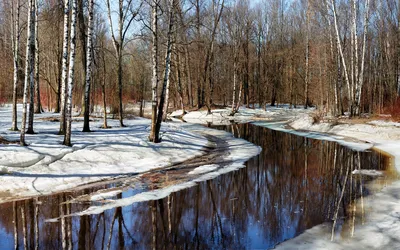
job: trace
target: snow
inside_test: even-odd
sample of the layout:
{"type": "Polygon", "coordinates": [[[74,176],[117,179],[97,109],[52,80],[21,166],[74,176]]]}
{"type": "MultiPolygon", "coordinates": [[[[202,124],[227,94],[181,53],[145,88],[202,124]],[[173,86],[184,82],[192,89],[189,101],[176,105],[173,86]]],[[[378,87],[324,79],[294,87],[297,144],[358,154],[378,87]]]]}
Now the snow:
{"type": "Polygon", "coordinates": [[[375,176],[383,176],[383,172],[382,171],[372,170],[363,169],[359,170],[357,169],[352,172],[353,175],[358,175],[375,176]]]}
{"type": "Polygon", "coordinates": [[[218,165],[214,164],[210,164],[212,165],[204,165],[196,168],[188,173],[190,175],[194,175],[210,172],[216,170],[218,167],[218,165]]]}
{"type": "MultiPolygon", "coordinates": [[[[0,198],[0,202],[5,202],[11,199],[42,195],[63,191],[80,185],[127,176],[139,175],[155,169],[162,168],[205,154],[205,147],[209,142],[205,135],[211,135],[218,136],[225,140],[229,140],[226,160],[235,161],[243,161],[259,153],[260,149],[252,144],[234,137],[226,132],[209,129],[202,126],[182,123],[164,123],[161,130],[162,143],[156,144],[147,141],[150,127],[150,120],[137,118],[132,120],[124,120],[127,127],[119,128],[117,120],[108,120],[111,129],[101,129],[102,120],[98,119],[91,123],[92,133],[82,133],[82,118],[73,118],[79,121],[72,124],[73,135],[72,139],[73,147],[67,147],[62,145],[63,136],[57,135],[59,123],[50,121],[42,118],[58,117],[58,115],[46,113],[35,116],[34,130],[37,134],[27,135],[26,140],[29,145],[28,147],[22,147],[16,144],[6,145],[0,145],[0,167],[3,173],[11,173],[0,176],[0,193],[8,195],[0,198]],[[237,156],[232,156],[228,153],[237,153],[237,156]]],[[[11,106],[0,107],[0,136],[12,141],[19,140],[19,132],[13,132],[8,130],[11,126],[11,106]]]]}
{"type": "MultiPolygon", "coordinates": [[[[302,249],[306,250],[311,249],[400,249],[400,204],[398,196],[400,192],[400,181],[394,181],[380,192],[374,195],[375,197],[369,201],[370,205],[364,209],[369,209],[369,217],[367,223],[357,228],[354,237],[347,237],[344,235],[337,236],[334,242],[330,240],[331,223],[327,223],[320,225],[308,230],[304,233],[297,237],[281,244],[276,247],[278,249],[302,249]]],[[[367,141],[372,145],[372,149],[378,150],[386,153],[394,157],[394,166],[398,173],[400,170],[400,130],[397,122],[372,121],[367,124],[355,124],[347,123],[335,125],[328,123],[321,123],[313,124],[311,119],[307,113],[293,118],[293,121],[289,124],[292,128],[313,133],[321,133],[349,138],[360,141],[367,141]]],[[[380,173],[366,172],[362,170],[360,174],[378,174],[380,173]]]]}
{"type": "Polygon", "coordinates": [[[107,192],[96,194],[91,196],[90,199],[92,201],[104,200],[105,199],[110,198],[119,194],[122,193],[122,190],[117,190],[113,191],[107,192]]]}

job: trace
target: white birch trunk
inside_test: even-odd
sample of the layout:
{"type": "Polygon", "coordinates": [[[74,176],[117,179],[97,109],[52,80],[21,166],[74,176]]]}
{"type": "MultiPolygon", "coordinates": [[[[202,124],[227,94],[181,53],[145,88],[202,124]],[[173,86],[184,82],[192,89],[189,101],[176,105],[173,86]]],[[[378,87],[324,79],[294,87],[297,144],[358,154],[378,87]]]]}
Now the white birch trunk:
{"type": "Polygon", "coordinates": [[[345,78],[347,86],[348,91],[349,107],[350,109],[352,97],[351,92],[351,88],[349,76],[347,68],[347,65],[344,57],[343,50],[340,37],[338,25],[336,7],[334,1],[335,0],[331,0],[331,6],[332,4],[334,23],[335,31],[336,35],[337,45],[339,52],[341,60],[345,75],[345,78]]]}
{"type": "Polygon", "coordinates": [[[29,0],[28,21],[27,35],[26,54],[25,80],[24,84],[23,105],[22,118],[20,138],[20,143],[22,146],[26,146],[25,138],[26,128],[27,112],[28,86],[30,83],[33,76],[33,70],[32,66],[33,62],[34,38],[34,14],[33,10],[34,0],[29,0]]]}
{"type": "Polygon", "coordinates": [[[13,35],[12,33],[13,41],[13,64],[14,68],[13,77],[13,102],[12,119],[12,123],[11,130],[14,131],[18,131],[17,120],[17,91],[19,80],[18,74],[19,68],[19,57],[20,35],[20,24],[19,20],[20,16],[20,2],[21,1],[17,0],[16,5],[15,7],[14,4],[14,0],[12,0],[12,8],[11,10],[13,19],[12,27],[13,35]],[[14,8],[15,10],[15,16],[14,13],[14,8]]]}
{"type": "Polygon", "coordinates": [[[362,90],[364,79],[364,69],[365,63],[366,43],[366,38],[368,30],[369,20],[369,0],[366,0],[365,5],[364,23],[363,32],[363,44],[362,48],[361,61],[360,76],[359,76],[356,90],[355,101],[355,115],[360,115],[360,107],[362,90]]]}
{"type": "Polygon", "coordinates": [[[89,11],[88,30],[87,47],[86,74],[86,79],[84,101],[85,102],[84,109],[84,121],[83,132],[90,132],[89,116],[90,106],[90,86],[92,70],[92,65],[93,43],[93,26],[94,4],[94,0],[89,0],[89,11]]]}
{"type": "Polygon", "coordinates": [[[236,98],[237,79],[237,56],[236,47],[235,45],[234,59],[234,63],[233,67],[234,72],[233,79],[233,87],[232,102],[232,106],[231,115],[233,116],[236,112],[235,108],[236,98]]]}
{"type": "Polygon", "coordinates": [[[165,68],[164,73],[163,86],[160,100],[158,110],[156,125],[155,134],[155,138],[154,142],[156,143],[161,142],[161,139],[159,135],[161,127],[162,120],[163,118],[163,114],[165,99],[166,91],[169,80],[170,74],[171,57],[172,51],[172,41],[174,21],[174,9],[175,1],[173,0],[169,0],[169,24],[167,38],[167,47],[165,61],[165,68]]]}
{"type": "Polygon", "coordinates": [[[69,33],[69,22],[70,4],[70,0],[65,0],[64,5],[64,23],[63,46],[62,69],[61,83],[61,87],[60,118],[60,127],[59,134],[65,134],[65,116],[66,96],[67,88],[68,66],[68,55],[69,33]]]}
{"type": "Polygon", "coordinates": [[[149,140],[155,142],[155,136],[157,117],[157,98],[158,76],[158,12],[158,4],[159,4],[158,0],[153,0],[152,9],[152,106],[151,129],[149,137],[149,140]]]}
{"type": "Polygon", "coordinates": [[[70,49],[69,71],[68,86],[66,105],[65,113],[66,123],[66,128],[64,140],[63,144],[67,146],[71,146],[71,131],[72,101],[72,97],[74,82],[75,57],[76,55],[76,36],[77,14],[77,0],[72,0],[72,9],[71,26],[70,49]]]}

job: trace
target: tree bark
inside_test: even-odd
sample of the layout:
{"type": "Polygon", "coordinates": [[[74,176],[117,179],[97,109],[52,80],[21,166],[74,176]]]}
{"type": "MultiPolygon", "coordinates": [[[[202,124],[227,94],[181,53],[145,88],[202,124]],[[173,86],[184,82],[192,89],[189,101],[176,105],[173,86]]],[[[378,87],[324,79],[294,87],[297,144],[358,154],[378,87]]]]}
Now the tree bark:
{"type": "Polygon", "coordinates": [[[310,5],[309,0],[307,0],[307,4],[306,23],[306,44],[305,63],[305,78],[304,103],[304,108],[307,109],[309,105],[309,64],[310,44],[309,38],[310,34],[310,5]]]}
{"type": "Polygon", "coordinates": [[[61,86],[61,92],[60,97],[61,95],[60,107],[60,127],[59,134],[65,134],[66,121],[65,117],[66,105],[67,83],[68,73],[68,56],[69,48],[68,50],[69,40],[69,22],[70,4],[70,0],[65,0],[64,5],[64,25],[63,44],[62,63],[61,86]]]}
{"type": "Polygon", "coordinates": [[[71,24],[70,51],[69,72],[68,85],[67,98],[65,115],[66,119],[66,128],[64,140],[63,144],[67,146],[72,146],[71,141],[71,128],[72,122],[71,118],[72,114],[72,98],[74,83],[75,58],[76,54],[76,42],[77,10],[77,0],[72,0],[72,9],[71,24]]]}
{"type": "Polygon", "coordinates": [[[20,21],[19,23],[20,15],[20,2],[21,1],[17,0],[15,8],[14,5],[14,0],[12,0],[12,7],[11,11],[12,15],[12,21],[13,21],[11,30],[13,31],[12,38],[13,36],[13,62],[14,70],[13,75],[14,79],[13,86],[13,100],[12,119],[12,123],[11,130],[14,131],[18,131],[17,120],[17,90],[19,82],[19,74],[18,76],[19,68],[19,58],[20,36],[20,21]],[[15,14],[14,16],[14,12],[15,10],[15,14]]]}
{"type": "Polygon", "coordinates": [[[32,0],[32,7],[30,7],[31,14],[30,14],[32,18],[30,20],[29,25],[29,29],[31,29],[32,35],[32,37],[30,41],[31,53],[30,63],[29,68],[29,92],[30,96],[28,124],[28,128],[26,132],[28,134],[34,134],[33,126],[34,116],[35,89],[34,91],[35,85],[35,66],[36,50],[35,43],[36,39],[35,37],[36,33],[35,29],[36,21],[36,0],[32,0]]]}
{"type": "Polygon", "coordinates": [[[86,81],[85,85],[84,106],[84,121],[83,132],[90,132],[89,116],[90,106],[90,86],[92,70],[92,66],[93,42],[93,26],[94,4],[94,0],[89,0],[89,14],[88,29],[87,46],[86,59],[87,57],[86,64],[87,62],[86,69],[86,81]]]}
{"type": "MultiPolygon", "coordinates": [[[[84,0],[78,0],[78,17],[77,15],[78,20],[77,20],[79,31],[78,35],[80,43],[81,61],[82,72],[81,76],[83,94],[81,103],[82,107],[82,111],[81,115],[85,115],[86,105],[85,100],[86,96],[85,95],[86,93],[87,83],[86,79],[87,75],[87,48],[88,44],[87,43],[86,32],[87,28],[85,27],[84,8],[84,0]]],[[[89,15],[90,17],[90,12],[89,15]]]]}
{"type": "Polygon", "coordinates": [[[170,76],[171,55],[172,51],[172,40],[174,21],[174,9],[175,1],[173,0],[169,0],[169,24],[167,38],[167,47],[165,61],[165,69],[164,73],[163,86],[162,90],[159,104],[156,124],[154,142],[157,143],[161,142],[161,139],[159,133],[160,133],[161,125],[163,117],[163,113],[165,100],[166,91],[170,76]]]}
{"type": "Polygon", "coordinates": [[[157,112],[157,98],[158,76],[158,8],[159,0],[153,0],[152,9],[152,108],[151,125],[151,129],[149,137],[149,141],[156,142],[156,134],[157,112]]]}
{"type": "Polygon", "coordinates": [[[360,74],[358,80],[355,96],[355,110],[354,115],[359,116],[360,114],[360,106],[361,100],[362,90],[364,79],[365,56],[366,50],[366,38],[368,30],[369,20],[369,0],[366,0],[365,5],[364,21],[363,34],[363,44],[361,58],[361,63],[360,74]]]}
{"type": "MultiPolygon", "coordinates": [[[[33,80],[34,75],[33,68],[34,60],[33,56],[34,46],[34,0],[29,0],[28,21],[26,51],[25,79],[24,84],[23,105],[22,120],[20,138],[20,142],[21,146],[26,146],[25,138],[26,130],[27,108],[28,90],[28,86],[33,80]]],[[[30,106],[34,104],[31,102],[30,106]]]]}
{"type": "Polygon", "coordinates": [[[39,39],[38,34],[39,36],[38,21],[38,0],[35,0],[35,51],[35,86],[34,84],[35,90],[36,104],[34,108],[34,113],[38,114],[42,113],[42,109],[40,93],[40,87],[39,66],[40,65],[39,58],[40,60],[39,53],[39,39]]]}

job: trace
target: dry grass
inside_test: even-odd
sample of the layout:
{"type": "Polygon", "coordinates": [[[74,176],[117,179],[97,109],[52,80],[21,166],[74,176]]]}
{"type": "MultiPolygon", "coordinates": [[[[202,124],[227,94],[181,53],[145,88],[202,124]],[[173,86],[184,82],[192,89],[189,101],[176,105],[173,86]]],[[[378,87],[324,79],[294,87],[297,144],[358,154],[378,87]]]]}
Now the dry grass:
{"type": "Polygon", "coordinates": [[[13,144],[19,144],[19,141],[10,141],[0,136],[0,144],[6,145],[13,144]]]}

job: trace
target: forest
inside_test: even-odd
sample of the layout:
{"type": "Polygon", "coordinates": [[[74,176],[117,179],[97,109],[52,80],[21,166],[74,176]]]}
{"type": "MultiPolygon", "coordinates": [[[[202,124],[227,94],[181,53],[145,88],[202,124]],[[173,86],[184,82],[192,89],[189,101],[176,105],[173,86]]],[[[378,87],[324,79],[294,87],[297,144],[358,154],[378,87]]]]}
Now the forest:
{"type": "Polygon", "coordinates": [[[64,145],[71,145],[71,119],[76,113],[84,118],[83,131],[90,132],[90,114],[105,117],[103,127],[107,128],[107,114],[118,117],[120,126],[124,126],[124,118],[130,113],[129,106],[139,104],[139,116],[144,116],[146,106],[151,106],[152,125],[149,139],[158,143],[160,126],[168,111],[206,109],[210,114],[215,107],[231,106],[233,116],[241,106],[264,108],[268,105],[288,104],[292,107],[315,107],[327,115],[356,117],[365,114],[398,113],[400,89],[400,0],[259,0],[80,0],[1,0],[0,25],[0,104],[13,103],[12,130],[21,129],[21,144],[25,145],[25,133],[34,133],[34,115],[43,112],[60,113],[60,134],[65,134],[64,145]],[[21,125],[17,121],[17,104],[22,104],[23,113],[21,125]]]}

